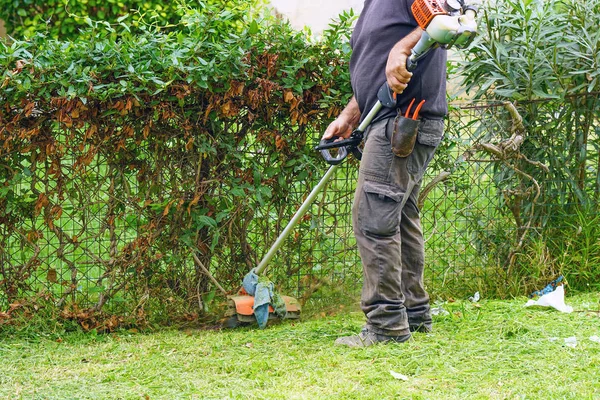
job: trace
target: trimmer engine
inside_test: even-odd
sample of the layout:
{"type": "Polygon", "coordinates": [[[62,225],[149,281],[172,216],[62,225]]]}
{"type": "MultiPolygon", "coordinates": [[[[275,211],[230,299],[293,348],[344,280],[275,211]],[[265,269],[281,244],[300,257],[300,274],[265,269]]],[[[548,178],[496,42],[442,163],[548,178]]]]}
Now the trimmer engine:
{"type": "Polygon", "coordinates": [[[474,6],[468,5],[463,0],[416,0],[412,5],[411,9],[416,20],[419,25],[424,31],[422,37],[413,49],[407,65],[409,70],[414,69],[418,60],[424,57],[429,51],[438,47],[447,48],[454,46],[461,48],[467,47],[471,43],[477,32],[476,14],[477,10],[474,6]]]}

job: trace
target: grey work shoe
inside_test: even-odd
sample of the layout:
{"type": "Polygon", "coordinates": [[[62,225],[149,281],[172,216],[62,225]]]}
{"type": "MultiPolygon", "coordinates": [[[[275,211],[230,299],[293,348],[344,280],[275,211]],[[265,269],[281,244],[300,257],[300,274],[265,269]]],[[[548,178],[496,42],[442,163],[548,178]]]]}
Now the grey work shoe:
{"type": "Polygon", "coordinates": [[[390,336],[382,335],[371,332],[370,333],[367,329],[363,329],[360,334],[351,336],[341,337],[335,340],[335,345],[341,345],[351,347],[366,347],[371,346],[378,343],[388,343],[392,342],[399,343],[404,342],[410,339],[411,335],[410,334],[399,336],[390,336]]]}

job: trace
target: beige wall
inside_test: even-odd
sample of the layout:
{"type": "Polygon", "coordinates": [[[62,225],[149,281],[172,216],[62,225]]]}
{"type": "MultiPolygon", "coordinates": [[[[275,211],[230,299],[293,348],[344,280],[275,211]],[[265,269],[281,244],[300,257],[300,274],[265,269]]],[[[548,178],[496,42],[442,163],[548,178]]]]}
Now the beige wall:
{"type": "Polygon", "coordinates": [[[6,31],[4,27],[4,23],[1,19],[0,21],[0,37],[5,37],[6,35],[6,31]]]}
{"type": "Polygon", "coordinates": [[[289,19],[293,27],[300,30],[304,26],[309,26],[314,34],[320,34],[322,30],[326,29],[332,18],[336,18],[342,11],[353,8],[356,14],[359,14],[363,4],[363,0],[330,0],[326,1],[320,0],[271,0],[272,6],[276,9],[278,13],[289,19]]]}

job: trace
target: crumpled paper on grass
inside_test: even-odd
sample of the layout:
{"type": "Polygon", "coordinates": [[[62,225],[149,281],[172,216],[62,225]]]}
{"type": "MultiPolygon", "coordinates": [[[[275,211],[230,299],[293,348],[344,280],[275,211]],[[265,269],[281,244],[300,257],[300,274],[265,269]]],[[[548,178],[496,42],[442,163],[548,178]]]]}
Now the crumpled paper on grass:
{"type": "Polygon", "coordinates": [[[543,295],[536,300],[530,300],[526,303],[525,307],[534,306],[541,306],[552,307],[562,312],[569,313],[573,312],[573,307],[566,305],[564,298],[564,285],[559,285],[561,286],[557,286],[555,290],[549,293],[543,295]]]}
{"type": "Polygon", "coordinates": [[[390,374],[396,379],[400,380],[407,381],[409,380],[408,376],[398,373],[392,370],[390,370],[390,374]]]}
{"type": "Polygon", "coordinates": [[[474,296],[469,297],[469,300],[472,302],[479,302],[480,298],[480,292],[478,291],[476,292],[475,292],[474,296]]]}
{"type": "Polygon", "coordinates": [[[434,316],[442,316],[449,315],[449,312],[442,307],[442,305],[439,305],[439,306],[431,308],[430,311],[431,315],[434,316]]]}

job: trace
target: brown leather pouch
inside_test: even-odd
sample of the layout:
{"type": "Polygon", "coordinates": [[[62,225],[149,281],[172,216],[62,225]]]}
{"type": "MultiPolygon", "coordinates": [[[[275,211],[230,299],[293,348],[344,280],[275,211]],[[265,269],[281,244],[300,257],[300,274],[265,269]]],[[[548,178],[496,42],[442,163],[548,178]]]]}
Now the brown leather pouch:
{"type": "Polygon", "coordinates": [[[394,122],[394,128],[391,140],[392,152],[399,157],[407,157],[412,153],[417,137],[418,129],[420,121],[408,118],[398,114],[394,122]]]}

